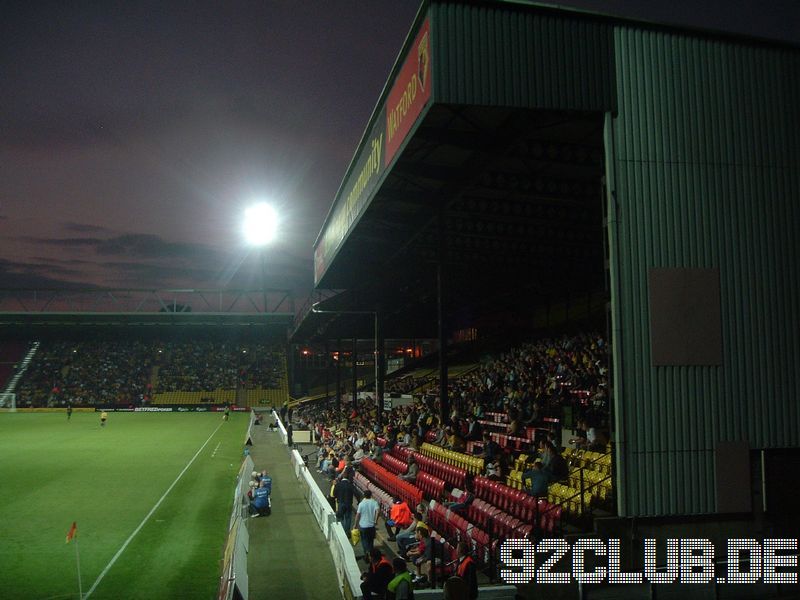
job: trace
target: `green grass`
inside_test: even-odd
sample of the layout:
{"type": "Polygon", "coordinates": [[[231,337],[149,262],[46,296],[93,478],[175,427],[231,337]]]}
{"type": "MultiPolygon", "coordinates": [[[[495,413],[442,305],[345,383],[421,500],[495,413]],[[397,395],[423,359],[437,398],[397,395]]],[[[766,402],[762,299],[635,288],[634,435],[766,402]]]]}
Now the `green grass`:
{"type": "Polygon", "coordinates": [[[64,539],[73,520],[77,522],[83,592],[87,593],[104,569],[210,436],[210,441],[115,562],[90,597],[100,599],[214,598],[219,580],[222,554],[248,415],[233,413],[228,423],[217,413],[110,413],[108,426],[100,428],[98,413],[75,413],[68,423],[65,414],[0,414],[0,596],[30,599],[78,598],[75,540],[67,546],[64,539]]]}

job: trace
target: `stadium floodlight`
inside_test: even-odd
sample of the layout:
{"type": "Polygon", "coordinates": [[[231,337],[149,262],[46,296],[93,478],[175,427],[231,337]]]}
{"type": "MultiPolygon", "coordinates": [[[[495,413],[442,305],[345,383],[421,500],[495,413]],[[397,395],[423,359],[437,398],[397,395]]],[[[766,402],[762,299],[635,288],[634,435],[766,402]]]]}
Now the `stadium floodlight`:
{"type": "Polygon", "coordinates": [[[248,244],[255,246],[263,246],[271,242],[274,238],[277,231],[278,220],[277,215],[273,207],[266,203],[261,202],[246,209],[244,217],[243,230],[245,238],[248,244]]]}

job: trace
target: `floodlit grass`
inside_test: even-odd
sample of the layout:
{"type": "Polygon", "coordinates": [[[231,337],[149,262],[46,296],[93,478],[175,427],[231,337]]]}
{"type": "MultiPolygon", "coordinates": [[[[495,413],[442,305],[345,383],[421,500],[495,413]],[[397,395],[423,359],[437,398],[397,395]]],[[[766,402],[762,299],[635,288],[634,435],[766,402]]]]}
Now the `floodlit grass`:
{"type": "Polygon", "coordinates": [[[213,598],[219,582],[220,564],[231,508],[235,478],[241,461],[248,415],[233,413],[228,423],[217,413],[110,413],[108,426],[100,428],[98,413],[74,413],[69,423],[64,413],[0,415],[0,597],[59,600],[79,597],[75,542],[64,543],[71,522],[76,521],[84,595],[206,441],[206,446],[106,573],[90,597],[100,599],[213,598]]]}

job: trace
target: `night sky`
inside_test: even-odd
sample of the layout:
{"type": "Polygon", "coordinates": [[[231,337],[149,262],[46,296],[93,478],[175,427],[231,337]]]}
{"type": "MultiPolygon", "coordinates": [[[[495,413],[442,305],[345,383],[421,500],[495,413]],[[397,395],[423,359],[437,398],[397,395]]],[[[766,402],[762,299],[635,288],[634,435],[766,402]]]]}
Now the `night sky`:
{"type": "MultiPolygon", "coordinates": [[[[0,2],[0,288],[59,287],[205,288],[261,286],[256,254],[242,245],[240,223],[244,208],[259,198],[272,202],[282,216],[280,239],[267,251],[268,286],[308,291],[313,285],[312,246],[418,8],[418,1],[310,2],[0,2]]],[[[800,44],[800,3],[796,0],[627,0],[568,0],[562,4],[615,15],[736,32],[800,44]]]]}

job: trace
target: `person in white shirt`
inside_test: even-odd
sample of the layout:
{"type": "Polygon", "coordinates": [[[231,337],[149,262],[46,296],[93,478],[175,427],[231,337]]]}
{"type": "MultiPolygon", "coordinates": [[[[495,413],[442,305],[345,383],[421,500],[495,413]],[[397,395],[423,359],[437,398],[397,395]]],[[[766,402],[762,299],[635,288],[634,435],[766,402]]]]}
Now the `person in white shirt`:
{"type": "Polygon", "coordinates": [[[371,490],[367,489],[364,493],[364,497],[358,505],[355,522],[360,532],[361,543],[365,557],[369,557],[372,549],[376,533],[376,524],[380,507],[377,501],[373,499],[371,490]]]}
{"type": "Polygon", "coordinates": [[[366,457],[363,447],[359,446],[354,453],[352,457],[352,465],[356,466],[360,465],[361,461],[366,457]]]}

